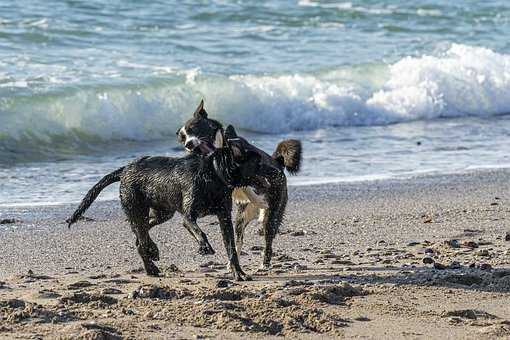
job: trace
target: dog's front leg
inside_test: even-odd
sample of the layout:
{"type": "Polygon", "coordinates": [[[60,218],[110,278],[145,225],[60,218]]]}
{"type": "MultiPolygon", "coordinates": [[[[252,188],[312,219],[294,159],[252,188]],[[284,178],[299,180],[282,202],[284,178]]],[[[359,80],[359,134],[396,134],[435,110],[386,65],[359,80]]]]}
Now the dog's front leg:
{"type": "Polygon", "coordinates": [[[183,216],[183,223],[185,227],[196,240],[199,245],[199,254],[204,255],[211,255],[215,254],[215,252],[208,240],[206,235],[199,227],[196,223],[196,220],[190,217],[183,216]]]}
{"type": "Polygon", "coordinates": [[[234,236],[234,229],[232,224],[231,215],[230,211],[224,211],[217,215],[219,222],[222,234],[223,239],[227,254],[230,268],[235,281],[241,281],[252,280],[249,276],[243,272],[240,266],[238,256],[235,245],[234,236]]]}

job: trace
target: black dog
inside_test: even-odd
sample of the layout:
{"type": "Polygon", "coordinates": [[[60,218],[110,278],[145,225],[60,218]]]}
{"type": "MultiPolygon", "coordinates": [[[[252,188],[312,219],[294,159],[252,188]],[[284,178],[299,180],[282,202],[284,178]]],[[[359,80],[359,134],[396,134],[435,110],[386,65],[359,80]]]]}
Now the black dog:
{"type": "Polygon", "coordinates": [[[243,242],[244,232],[247,225],[258,216],[263,225],[265,240],[265,246],[262,267],[269,268],[272,255],[272,242],[282,222],[288,198],[287,193],[287,183],[284,168],[292,175],[299,171],[301,162],[302,150],[300,141],[291,139],[280,142],[272,156],[250,144],[244,139],[236,135],[233,129],[224,132],[221,123],[208,117],[202,100],[194,113],[192,118],[186,122],[184,126],[177,131],[178,141],[189,151],[194,149],[196,145],[205,144],[210,147],[222,148],[225,138],[234,138],[242,144],[244,148],[258,154],[261,160],[258,176],[265,178],[265,182],[259,182],[245,188],[236,188],[233,192],[233,199],[237,206],[237,210],[235,222],[236,242],[237,253],[240,254],[243,242]]]}
{"type": "Polygon", "coordinates": [[[196,152],[182,158],[160,157],[144,157],[114,171],[103,178],[89,191],[71,218],[67,220],[69,226],[76,222],[104,188],[113,183],[120,181],[120,198],[123,209],[136,236],[136,244],[147,274],[156,276],[160,273],[153,261],[159,261],[159,250],[149,235],[149,230],[154,226],[171,218],[176,210],[183,215],[184,225],[198,242],[202,253],[207,254],[214,253],[205,235],[196,224],[196,219],[209,215],[216,215],[219,221],[225,247],[228,255],[230,268],[236,280],[247,280],[247,276],[240,268],[234,240],[234,231],[231,220],[232,206],[231,196],[234,187],[240,186],[253,185],[260,167],[260,157],[257,153],[245,149],[242,143],[238,141],[226,142],[224,147],[212,151],[204,144],[195,146],[205,157],[196,152]],[[150,220],[150,210],[156,215],[150,220]]]}

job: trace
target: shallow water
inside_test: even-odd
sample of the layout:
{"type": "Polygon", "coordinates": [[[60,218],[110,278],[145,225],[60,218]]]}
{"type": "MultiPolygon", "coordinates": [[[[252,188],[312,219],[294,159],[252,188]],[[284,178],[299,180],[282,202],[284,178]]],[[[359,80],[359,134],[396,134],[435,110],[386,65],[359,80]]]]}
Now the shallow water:
{"type": "MultiPolygon", "coordinates": [[[[465,2],[437,1],[363,1],[351,2],[323,1],[269,1],[262,4],[238,1],[213,1],[206,4],[196,1],[25,1],[0,2],[0,205],[77,201],[100,176],[140,154],[181,154],[174,140],[174,132],[189,116],[202,97],[211,116],[235,125],[246,136],[270,153],[278,141],[289,136],[302,139],[305,147],[304,172],[290,180],[291,184],[361,180],[413,175],[430,172],[457,172],[480,167],[508,166],[510,94],[510,4],[505,1],[465,2]]],[[[113,197],[114,188],[101,197],[113,197]]]]}

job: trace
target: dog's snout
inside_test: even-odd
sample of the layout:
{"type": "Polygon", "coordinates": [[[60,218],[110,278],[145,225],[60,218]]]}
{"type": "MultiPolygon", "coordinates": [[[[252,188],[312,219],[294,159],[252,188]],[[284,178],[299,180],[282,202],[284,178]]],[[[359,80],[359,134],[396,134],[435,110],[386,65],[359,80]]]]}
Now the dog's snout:
{"type": "Polygon", "coordinates": [[[187,137],[185,132],[184,132],[182,128],[178,130],[177,129],[176,136],[177,134],[177,139],[179,143],[184,144],[184,141],[185,143],[187,137]]]}

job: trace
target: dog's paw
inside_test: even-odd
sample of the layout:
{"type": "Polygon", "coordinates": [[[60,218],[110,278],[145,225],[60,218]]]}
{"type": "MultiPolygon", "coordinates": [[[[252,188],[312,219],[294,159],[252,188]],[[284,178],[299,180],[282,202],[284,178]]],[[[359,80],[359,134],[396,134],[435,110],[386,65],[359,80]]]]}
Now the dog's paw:
{"type": "Polygon", "coordinates": [[[271,264],[269,263],[262,263],[259,268],[259,269],[263,271],[267,271],[271,269],[271,264]]]}
{"type": "Polygon", "coordinates": [[[248,275],[241,270],[239,270],[233,272],[233,277],[235,281],[252,281],[252,280],[251,276],[248,275]]]}
{"type": "Polygon", "coordinates": [[[198,252],[200,254],[205,256],[206,255],[214,255],[215,253],[214,249],[209,245],[203,245],[199,247],[198,252]]]}

